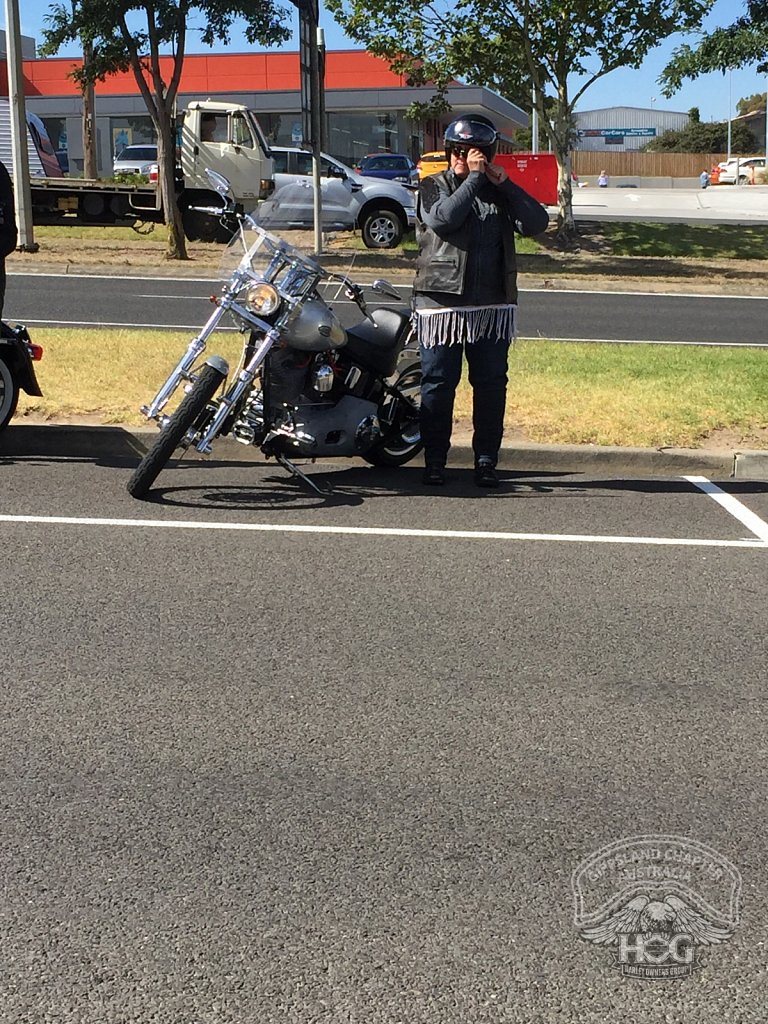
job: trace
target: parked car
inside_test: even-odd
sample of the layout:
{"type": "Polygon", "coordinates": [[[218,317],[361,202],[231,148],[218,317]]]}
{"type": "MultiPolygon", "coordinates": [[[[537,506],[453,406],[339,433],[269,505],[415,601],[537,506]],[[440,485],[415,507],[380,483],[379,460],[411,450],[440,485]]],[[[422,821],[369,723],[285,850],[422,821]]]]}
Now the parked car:
{"type": "Polygon", "coordinates": [[[416,166],[420,178],[422,178],[446,170],[448,167],[444,149],[439,151],[433,151],[422,154],[416,166]]]}
{"type": "Polygon", "coordinates": [[[764,169],[766,165],[765,157],[735,157],[719,163],[719,184],[736,184],[738,174],[738,184],[746,184],[752,180],[752,169],[764,169]]]}
{"type": "MultiPolygon", "coordinates": [[[[365,245],[370,248],[393,248],[399,244],[406,230],[414,226],[416,217],[414,191],[397,182],[361,175],[337,159],[321,153],[321,179],[323,226],[326,230],[351,230],[356,227],[360,228],[365,245]]],[[[274,162],[275,200],[285,202],[278,193],[287,186],[303,185],[303,188],[292,188],[290,196],[290,223],[286,222],[286,227],[312,227],[314,223],[313,193],[309,187],[312,171],[312,154],[299,148],[271,146],[271,154],[274,162]]]]}
{"type": "Polygon", "coordinates": [[[157,163],[158,157],[157,144],[127,145],[120,153],[119,157],[114,160],[113,169],[115,174],[148,174],[151,165],[157,163]]]}
{"type": "Polygon", "coordinates": [[[419,173],[413,161],[406,154],[381,153],[367,155],[360,161],[360,173],[363,175],[401,182],[407,184],[417,184],[419,179],[419,173]]]}

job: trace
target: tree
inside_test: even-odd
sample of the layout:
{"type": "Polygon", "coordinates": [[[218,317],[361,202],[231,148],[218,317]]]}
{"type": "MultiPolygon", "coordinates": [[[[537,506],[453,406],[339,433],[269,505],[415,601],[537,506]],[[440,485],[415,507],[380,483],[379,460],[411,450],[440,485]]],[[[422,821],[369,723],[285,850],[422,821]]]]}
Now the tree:
{"type": "Polygon", "coordinates": [[[673,51],[672,58],[658,79],[664,96],[671,96],[679,89],[684,80],[695,78],[702,74],[717,71],[724,72],[757,63],[757,72],[768,73],[768,2],[764,0],[746,0],[746,14],[729,26],[717,29],[707,35],[701,34],[698,43],[695,47],[685,44],[673,51]]]}
{"type": "MultiPolygon", "coordinates": [[[[688,124],[683,130],[668,130],[642,148],[647,152],[714,153],[723,153],[727,150],[728,128],[727,122],[700,122],[688,124]]],[[[748,154],[754,152],[757,143],[753,134],[744,124],[734,124],[732,128],[731,151],[735,154],[748,154]]]]}
{"type": "Polygon", "coordinates": [[[55,3],[47,14],[42,55],[53,55],[66,43],[79,39],[90,42],[90,58],[72,72],[72,78],[83,88],[116,72],[132,71],[153,123],[158,145],[158,185],[168,230],[167,259],[187,259],[181,215],[176,198],[175,176],[176,156],[175,102],[182,70],[189,23],[197,12],[202,18],[201,40],[205,43],[228,42],[233,22],[241,18],[245,23],[245,36],[248,41],[268,45],[288,38],[290,32],[282,24],[289,12],[277,5],[275,0],[104,0],[71,0],[71,8],[55,3]],[[171,51],[171,79],[165,82],[160,58],[163,47],[171,51]]]}
{"type": "Polygon", "coordinates": [[[749,114],[757,110],[765,110],[766,100],[766,93],[758,93],[738,100],[736,106],[737,116],[743,116],[749,114]]]}
{"type": "Polygon", "coordinates": [[[648,51],[672,33],[698,26],[707,10],[706,0],[658,0],[650,6],[643,0],[461,0],[454,4],[446,0],[327,0],[327,5],[347,33],[375,53],[388,59],[394,70],[406,75],[413,84],[431,83],[437,94],[444,96],[452,79],[459,78],[490,86],[505,95],[528,95],[535,86],[537,110],[558,163],[558,238],[566,245],[577,236],[572,207],[570,151],[574,140],[575,105],[592,83],[619,67],[640,67],[648,51]],[[551,112],[545,108],[548,94],[555,101],[551,112]],[[571,83],[579,76],[572,94],[571,83]]]}

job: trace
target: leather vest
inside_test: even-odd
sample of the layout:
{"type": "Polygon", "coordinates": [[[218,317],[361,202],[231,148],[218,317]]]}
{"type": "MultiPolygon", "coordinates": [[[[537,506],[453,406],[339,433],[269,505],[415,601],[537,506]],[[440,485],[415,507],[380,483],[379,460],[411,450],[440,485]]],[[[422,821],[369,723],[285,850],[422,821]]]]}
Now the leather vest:
{"type": "MultiPolygon", "coordinates": [[[[416,238],[419,246],[413,292],[440,292],[459,295],[463,293],[469,243],[469,230],[466,222],[456,230],[439,235],[425,224],[421,217],[421,197],[417,203],[416,238]]],[[[496,199],[505,223],[503,238],[505,266],[505,300],[514,304],[517,300],[517,276],[514,237],[514,221],[506,198],[500,193],[496,199]]],[[[431,176],[441,193],[452,194],[460,183],[452,174],[442,172],[431,176]]]]}

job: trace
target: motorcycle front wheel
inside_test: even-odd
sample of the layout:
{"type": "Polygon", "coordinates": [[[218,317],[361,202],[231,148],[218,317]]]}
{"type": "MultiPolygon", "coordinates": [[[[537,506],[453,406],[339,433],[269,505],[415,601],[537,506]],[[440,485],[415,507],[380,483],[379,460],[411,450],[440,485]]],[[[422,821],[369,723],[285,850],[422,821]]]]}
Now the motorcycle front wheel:
{"type": "Polygon", "coordinates": [[[13,372],[4,359],[0,358],[0,430],[5,428],[16,410],[19,396],[19,386],[15,380],[13,372]]]}
{"type": "Polygon", "coordinates": [[[371,465],[385,467],[396,467],[404,465],[417,456],[422,449],[419,416],[421,381],[422,374],[419,356],[403,360],[397,370],[397,376],[392,385],[409,401],[399,401],[394,424],[383,439],[362,455],[371,465]],[[415,409],[411,403],[417,404],[415,409]]]}
{"type": "Polygon", "coordinates": [[[128,491],[134,498],[141,498],[145,496],[191,427],[195,424],[227,376],[214,366],[206,364],[200,373],[196,382],[184,398],[155,442],[144,457],[132,475],[127,486],[128,491]]]}

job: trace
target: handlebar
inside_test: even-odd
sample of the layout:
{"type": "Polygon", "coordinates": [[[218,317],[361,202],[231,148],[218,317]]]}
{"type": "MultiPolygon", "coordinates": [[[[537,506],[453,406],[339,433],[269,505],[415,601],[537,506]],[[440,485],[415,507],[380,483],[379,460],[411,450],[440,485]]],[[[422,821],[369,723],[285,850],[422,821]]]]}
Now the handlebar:
{"type": "Polygon", "coordinates": [[[228,212],[226,207],[222,207],[218,206],[214,207],[208,206],[197,206],[191,205],[186,208],[191,211],[221,216],[228,212]]]}

